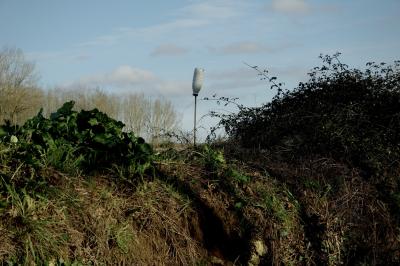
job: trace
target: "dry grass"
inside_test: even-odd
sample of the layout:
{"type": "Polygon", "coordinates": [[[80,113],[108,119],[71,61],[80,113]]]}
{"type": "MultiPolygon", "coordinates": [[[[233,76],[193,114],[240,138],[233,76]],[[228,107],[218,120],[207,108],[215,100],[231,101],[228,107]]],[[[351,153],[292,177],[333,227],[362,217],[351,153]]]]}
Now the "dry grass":
{"type": "Polygon", "coordinates": [[[376,185],[363,178],[357,170],[329,159],[305,160],[288,163],[261,158],[259,163],[251,158],[252,166],[228,158],[215,170],[208,169],[206,160],[210,159],[193,150],[182,150],[159,163],[157,178],[140,180],[134,185],[121,182],[114,176],[70,177],[50,169],[43,172],[49,182],[47,193],[36,196],[10,190],[7,207],[0,210],[0,260],[3,264],[9,261],[27,265],[41,265],[45,263],[67,262],[88,265],[303,265],[353,265],[360,263],[375,265],[400,263],[400,235],[395,216],[376,185]]]}
{"type": "Polygon", "coordinates": [[[222,259],[227,263],[246,264],[255,256],[255,250],[254,243],[261,241],[267,250],[255,260],[262,264],[273,264],[277,265],[283,263],[290,265],[299,263],[304,252],[303,244],[304,238],[296,201],[287,188],[281,185],[275,180],[268,176],[267,172],[261,172],[236,162],[227,165],[218,173],[211,173],[204,170],[201,161],[194,159],[191,164],[181,163],[163,165],[162,169],[180,189],[184,193],[188,193],[202,203],[197,206],[205,204],[202,208],[213,214],[214,226],[221,225],[219,238],[223,238],[221,242],[205,234],[202,241],[206,243],[208,237],[214,243],[208,247],[211,254],[222,259]],[[238,172],[243,176],[234,176],[230,170],[236,168],[238,172]],[[235,243],[232,247],[227,243],[235,243]]]}
{"type": "Polygon", "coordinates": [[[1,245],[0,250],[0,258],[2,262],[11,261],[32,265],[47,262],[65,261],[96,265],[192,265],[202,261],[205,253],[197,241],[190,236],[190,220],[194,213],[190,201],[177,194],[172,188],[158,181],[150,182],[145,182],[135,188],[128,189],[119,187],[108,177],[98,177],[86,181],[81,178],[71,178],[61,184],[48,198],[32,198],[27,195],[21,198],[16,195],[12,205],[1,217],[0,236],[1,245]]]}
{"type": "Polygon", "coordinates": [[[302,213],[301,217],[305,232],[306,239],[305,246],[309,248],[307,254],[307,259],[310,264],[318,265],[322,262],[328,265],[353,265],[357,263],[364,263],[368,265],[373,265],[399,263],[399,256],[400,241],[398,237],[398,226],[387,203],[389,199],[382,199],[379,189],[371,180],[367,180],[361,176],[358,170],[326,158],[315,160],[304,160],[295,164],[290,164],[268,162],[269,168],[280,181],[288,184],[292,189],[302,207],[302,213]]]}

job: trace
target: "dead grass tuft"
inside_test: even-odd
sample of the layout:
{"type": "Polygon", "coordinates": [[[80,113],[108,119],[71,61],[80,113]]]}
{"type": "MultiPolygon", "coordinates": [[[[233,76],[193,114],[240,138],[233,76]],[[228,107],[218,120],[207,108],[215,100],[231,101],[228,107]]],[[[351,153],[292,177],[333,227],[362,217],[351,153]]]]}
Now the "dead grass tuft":
{"type": "Polygon", "coordinates": [[[28,196],[18,198],[14,205],[7,209],[6,215],[1,217],[0,238],[1,243],[0,252],[0,259],[4,262],[8,260],[20,263],[37,264],[59,261],[74,262],[97,265],[193,265],[203,260],[205,253],[197,241],[190,236],[190,222],[195,214],[189,200],[181,196],[170,187],[157,181],[151,182],[145,182],[137,187],[129,189],[117,186],[109,177],[97,177],[92,179],[71,178],[66,182],[61,182],[62,186],[55,189],[48,199],[44,198],[34,199],[28,196]]]}

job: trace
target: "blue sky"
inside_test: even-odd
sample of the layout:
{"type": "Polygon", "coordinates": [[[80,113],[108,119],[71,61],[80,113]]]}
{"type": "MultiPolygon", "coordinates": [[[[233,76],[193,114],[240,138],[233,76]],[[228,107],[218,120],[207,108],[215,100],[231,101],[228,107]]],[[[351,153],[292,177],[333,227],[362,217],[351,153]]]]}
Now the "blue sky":
{"type": "MultiPolygon", "coordinates": [[[[191,84],[194,67],[205,68],[205,83],[200,95],[206,97],[216,93],[221,96],[239,97],[241,102],[249,106],[258,105],[271,99],[273,93],[267,84],[258,80],[257,74],[242,62],[266,68],[290,89],[306,78],[306,74],[309,69],[320,64],[319,53],[332,54],[337,51],[342,53],[341,60],[352,67],[363,67],[367,61],[388,62],[400,59],[400,0],[339,0],[335,1],[315,0],[197,0],[178,1],[78,0],[63,1],[59,0],[0,0],[0,48],[5,46],[21,48],[29,59],[34,61],[41,77],[40,83],[44,88],[61,87],[98,86],[110,92],[143,92],[152,97],[162,96],[171,100],[183,115],[183,127],[190,130],[192,122],[192,107],[191,84]]],[[[200,117],[215,107],[214,103],[200,102],[199,107],[200,117]]],[[[207,126],[212,123],[205,118],[200,122],[207,126]]]]}

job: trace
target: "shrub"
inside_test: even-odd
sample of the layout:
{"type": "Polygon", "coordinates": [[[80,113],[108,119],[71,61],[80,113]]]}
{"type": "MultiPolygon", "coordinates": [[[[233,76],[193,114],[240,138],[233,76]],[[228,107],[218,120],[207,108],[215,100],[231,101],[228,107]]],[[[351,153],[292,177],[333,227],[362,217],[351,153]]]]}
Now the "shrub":
{"type": "Polygon", "coordinates": [[[219,125],[224,127],[231,140],[239,143],[241,147],[271,150],[292,157],[300,157],[315,154],[332,157],[359,166],[371,173],[377,173],[394,163],[399,161],[400,155],[400,61],[396,61],[392,67],[385,64],[367,63],[367,70],[350,69],[338,59],[339,53],[332,56],[320,56],[324,64],[320,67],[315,67],[309,74],[310,78],[308,82],[301,83],[291,91],[283,91],[279,85],[274,82],[275,77],[269,78],[266,71],[263,72],[254,67],[264,79],[268,78],[279,91],[272,101],[256,108],[248,108],[239,105],[239,113],[226,115],[218,115],[221,119],[219,125]]]}

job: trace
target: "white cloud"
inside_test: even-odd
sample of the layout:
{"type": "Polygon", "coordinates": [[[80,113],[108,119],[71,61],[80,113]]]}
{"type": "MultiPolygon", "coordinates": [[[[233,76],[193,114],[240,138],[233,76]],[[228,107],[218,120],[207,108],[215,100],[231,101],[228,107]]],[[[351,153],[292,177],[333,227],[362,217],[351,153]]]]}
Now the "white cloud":
{"type": "Polygon", "coordinates": [[[150,37],[159,37],[163,35],[168,35],[178,31],[199,28],[218,23],[224,22],[242,15],[244,9],[250,4],[244,1],[236,0],[210,0],[206,1],[192,3],[184,7],[179,9],[171,14],[172,19],[162,23],[141,27],[123,27],[117,28],[107,35],[100,36],[88,41],[77,44],[78,47],[112,45],[117,43],[127,37],[143,38],[150,37]]]}
{"type": "Polygon", "coordinates": [[[69,88],[80,87],[100,87],[109,90],[113,90],[121,92],[143,92],[150,95],[182,95],[191,86],[190,81],[166,80],[158,77],[152,72],[147,70],[131,67],[133,66],[124,65],[118,67],[110,72],[94,74],[92,75],[84,76],[75,81],[66,83],[63,87],[69,88]]]}
{"type": "Polygon", "coordinates": [[[272,9],[279,12],[291,14],[303,14],[309,12],[311,8],[309,4],[304,0],[272,0],[272,9]]]}
{"type": "Polygon", "coordinates": [[[178,56],[187,53],[187,49],[183,47],[175,45],[176,44],[164,44],[155,48],[153,52],[150,54],[153,56],[178,56]]]}
{"type": "Polygon", "coordinates": [[[214,0],[210,1],[204,1],[200,3],[193,3],[179,9],[172,14],[173,19],[163,23],[141,28],[122,28],[123,32],[131,34],[142,34],[153,35],[168,34],[180,30],[198,28],[213,24],[217,22],[225,21],[240,16],[244,5],[244,1],[220,0],[214,0]]]}
{"type": "Polygon", "coordinates": [[[79,43],[75,46],[80,47],[107,46],[110,46],[128,38],[150,38],[159,37],[166,34],[170,34],[182,30],[197,28],[208,24],[209,22],[205,20],[201,19],[193,18],[194,19],[186,18],[180,18],[172,21],[154,25],[139,28],[129,27],[122,27],[114,29],[110,34],[97,37],[95,39],[79,43]]]}
{"type": "Polygon", "coordinates": [[[82,77],[78,82],[85,84],[97,85],[108,86],[116,86],[125,87],[132,86],[149,82],[155,80],[155,76],[151,72],[144,70],[125,65],[123,65],[108,73],[98,74],[82,77]]]}

